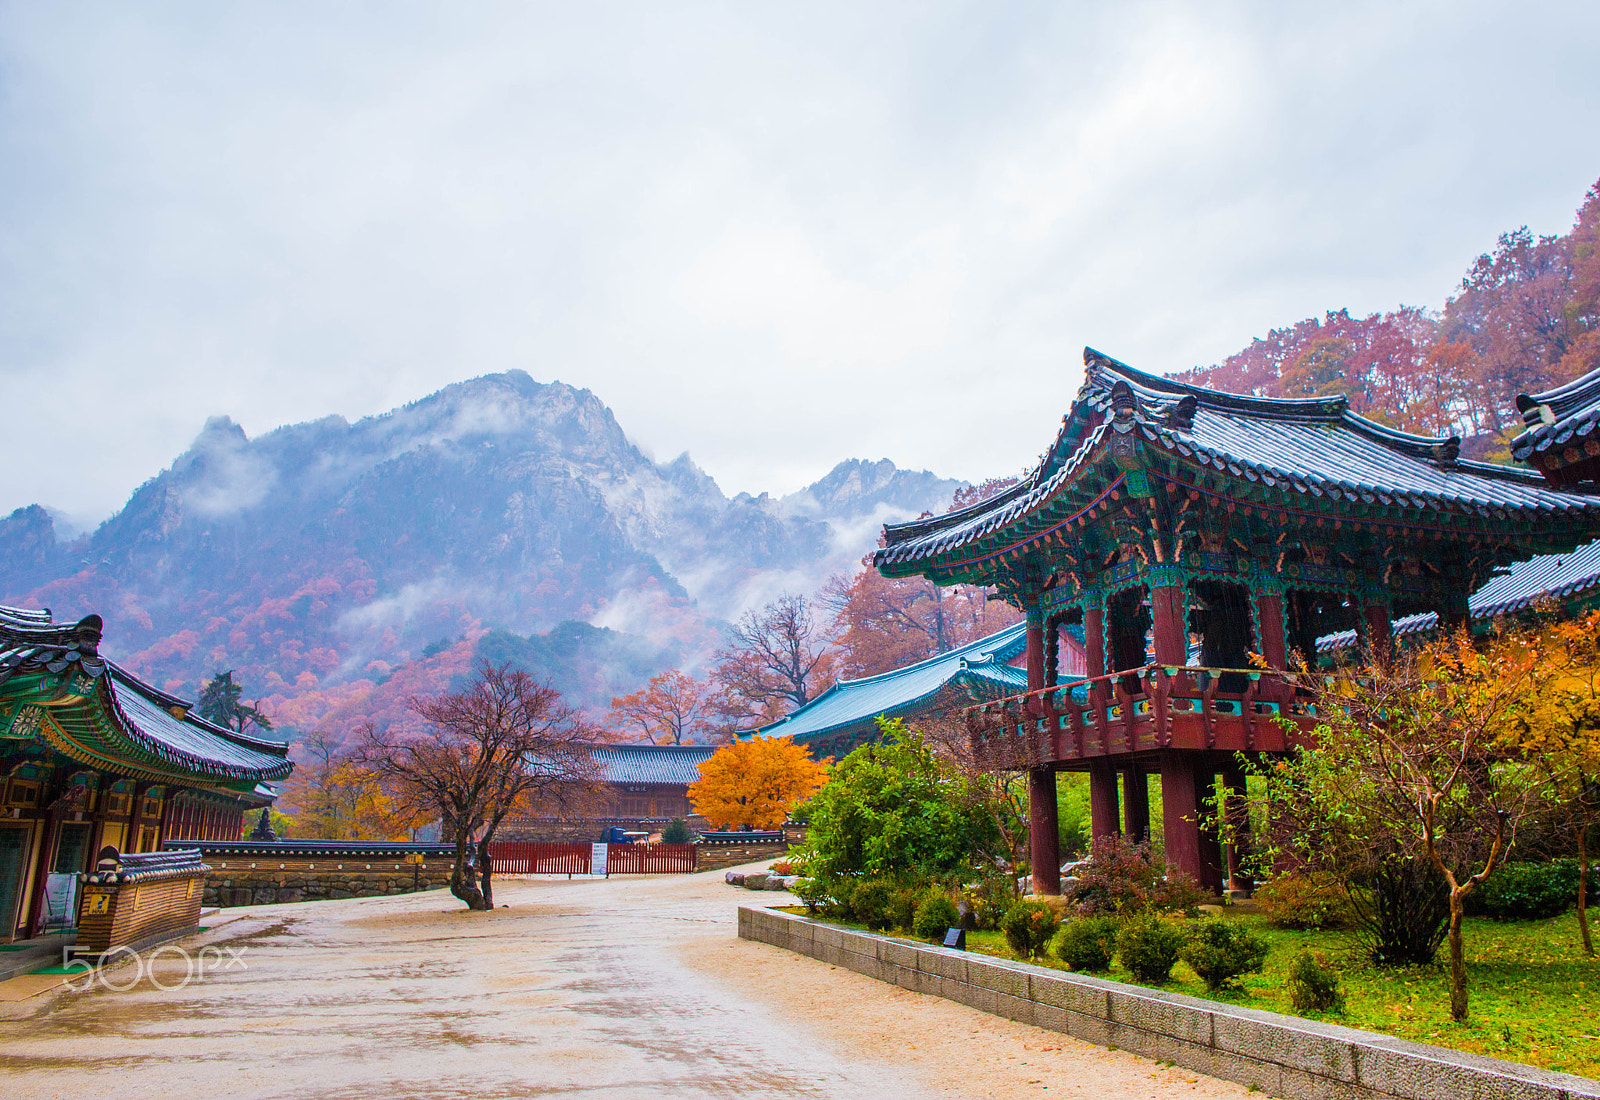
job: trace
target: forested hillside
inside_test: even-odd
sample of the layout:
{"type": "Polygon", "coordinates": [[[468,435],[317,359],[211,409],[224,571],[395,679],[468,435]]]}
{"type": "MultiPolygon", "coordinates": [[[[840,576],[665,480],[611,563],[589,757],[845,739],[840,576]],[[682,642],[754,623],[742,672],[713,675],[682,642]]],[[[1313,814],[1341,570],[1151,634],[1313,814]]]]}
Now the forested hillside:
{"type": "Polygon", "coordinates": [[[721,624],[787,590],[815,590],[829,574],[854,565],[882,522],[943,506],[960,483],[880,462],[845,461],[817,484],[787,498],[728,496],[686,456],[660,464],[637,449],[596,394],[515,371],[460,383],[390,413],[351,423],[337,417],[281,428],[252,439],[226,417],[212,420],[183,456],[136,491],[126,506],[87,537],[60,539],[45,508],[31,506],[0,520],[0,602],[49,607],[68,620],[92,611],[105,616],[109,654],[163,687],[191,695],[212,672],[228,668],[281,724],[298,728],[450,680],[468,665],[480,639],[486,655],[534,660],[582,705],[603,707],[628,681],[707,654],[721,641],[721,624]]]}
{"type": "Polygon", "coordinates": [[[1340,309],[1271,332],[1219,364],[1186,372],[1183,379],[1231,392],[1290,397],[1345,393],[1354,411],[1389,425],[1425,433],[1461,435],[1463,457],[1505,460],[1507,440],[1523,427],[1514,407],[1515,394],[1548,388],[1600,367],[1600,186],[1597,182],[1578,211],[1572,230],[1561,236],[1533,236],[1525,227],[1502,235],[1493,251],[1478,257],[1441,310],[1407,306],[1362,318],[1340,309]]]}

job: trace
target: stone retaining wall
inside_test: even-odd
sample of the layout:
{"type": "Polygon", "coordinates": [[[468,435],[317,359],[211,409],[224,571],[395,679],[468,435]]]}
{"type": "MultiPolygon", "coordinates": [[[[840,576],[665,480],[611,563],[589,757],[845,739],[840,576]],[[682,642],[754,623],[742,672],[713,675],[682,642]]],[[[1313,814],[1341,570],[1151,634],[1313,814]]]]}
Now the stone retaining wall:
{"type": "Polygon", "coordinates": [[[212,856],[203,898],[205,906],[232,906],[374,896],[405,893],[449,885],[453,860],[446,858],[429,858],[419,865],[390,859],[368,861],[346,857],[321,859],[294,857],[275,859],[253,857],[225,860],[212,856]]]}
{"type": "Polygon", "coordinates": [[[1102,1046],[1113,1046],[1295,1100],[1375,1098],[1406,1100],[1600,1100],[1600,1082],[1323,1023],[847,929],[768,909],[740,906],[738,936],[778,946],[918,992],[936,995],[1102,1046]]]}
{"type": "Polygon", "coordinates": [[[720,840],[710,841],[703,839],[697,844],[697,867],[699,871],[714,870],[752,862],[777,860],[788,853],[789,843],[785,840],[775,840],[740,843],[731,843],[720,840]]]}

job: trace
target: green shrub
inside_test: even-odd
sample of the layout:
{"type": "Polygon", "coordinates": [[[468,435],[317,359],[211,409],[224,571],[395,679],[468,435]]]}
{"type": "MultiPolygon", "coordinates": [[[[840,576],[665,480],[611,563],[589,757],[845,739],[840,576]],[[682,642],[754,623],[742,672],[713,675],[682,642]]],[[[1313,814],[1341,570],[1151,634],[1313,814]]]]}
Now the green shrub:
{"type": "Polygon", "coordinates": [[[912,925],[913,932],[917,938],[938,942],[942,940],[948,929],[959,925],[960,917],[959,909],[944,890],[933,888],[926,892],[916,909],[912,925]]]}
{"type": "Polygon", "coordinates": [[[1277,927],[1296,930],[1331,929],[1346,927],[1350,920],[1350,905],[1348,893],[1342,884],[1329,878],[1287,874],[1278,876],[1260,885],[1251,897],[1260,904],[1271,922],[1277,927]]]}
{"type": "Polygon", "coordinates": [[[1318,1011],[1343,1011],[1344,999],[1337,973],[1330,968],[1325,955],[1302,948],[1291,960],[1286,977],[1286,986],[1292,1005],[1297,1012],[1318,1011]]]}
{"type": "Polygon", "coordinates": [[[1116,950],[1118,927],[1116,919],[1108,917],[1087,917],[1074,920],[1062,927],[1052,946],[1057,957],[1076,971],[1103,971],[1109,969],[1116,950]]]}
{"type": "Polygon", "coordinates": [[[1167,981],[1184,944],[1185,937],[1182,931],[1171,923],[1151,914],[1131,919],[1122,927],[1117,940],[1118,955],[1122,965],[1138,980],[1151,984],[1160,984],[1167,981]]]}
{"type": "Polygon", "coordinates": [[[692,833],[683,817],[675,817],[662,829],[661,838],[663,843],[683,844],[691,842],[693,838],[692,833]]]}
{"type": "Polygon", "coordinates": [[[1212,918],[1202,921],[1186,938],[1178,956],[1206,983],[1208,990],[1216,991],[1233,982],[1242,975],[1261,971],[1269,951],[1267,942],[1243,925],[1222,919],[1212,918]]]}
{"type": "Polygon", "coordinates": [[[1044,902],[1023,900],[1012,906],[1001,921],[1001,929],[1008,943],[1016,954],[1024,958],[1029,958],[1043,954],[1057,928],[1057,918],[1054,909],[1044,902]]]}
{"type": "Polygon", "coordinates": [[[916,910],[924,895],[925,889],[912,884],[902,882],[894,885],[891,891],[887,912],[889,926],[901,930],[910,931],[913,927],[916,910]]]}
{"type": "Polygon", "coordinates": [[[979,930],[990,931],[998,930],[1005,915],[1017,901],[1014,884],[1003,876],[991,875],[963,888],[962,897],[972,912],[974,927],[979,930]]]}
{"type": "Polygon", "coordinates": [[[889,927],[893,919],[891,911],[894,889],[894,883],[881,879],[865,879],[857,882],[851,891],[848,903],[849,914],[855,920],[867,925],[871,929],[882,931],[889,927]]]}
{"type": "Polygon", "coordinates": [[[829,909],[831,915],[836,915],[830,911],[836,907],[829,905],[833,893],[826,885],[818,880],[809,878],[801,878],[791,888],[791,892],[805,904],[809,913],[815,915],[821,909],[829,909]]]}
{"type": "Polygon", "coordinates": [[[1534,920],[1557,916],[1576,904],[1577,888],[1577,863],[1572,860],[1554,860],[1540,863],[1526,862],[1508,863],[1495,870],[1467,899],[1468,911],[1498,920],[1534,920]]]}

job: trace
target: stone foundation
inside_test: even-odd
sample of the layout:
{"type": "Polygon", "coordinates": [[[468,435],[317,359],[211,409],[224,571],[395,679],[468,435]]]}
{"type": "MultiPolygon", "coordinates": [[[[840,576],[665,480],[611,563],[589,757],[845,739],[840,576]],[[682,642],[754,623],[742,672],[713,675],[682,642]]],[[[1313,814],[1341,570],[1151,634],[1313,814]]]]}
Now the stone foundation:
{"type": "MultiPolygon", "coordinates": [[[[776,860],[787,854],[790,846],[788,840],[780,839],[744,841],[703,838],[697,844],[697,868],[702,871],[719,869],[751,862],[776,860]]],[[[735,838],[739,834],[727,834],[735,838]]]]}
{"type": "Polygon", "coordinates": [[[426,859],[421,865],[394,862],[298,859],[271,860],[247,859],[214,863],[205,885],[204,904],[208,906],[235,906],[402,894],[449,885],[453,861],[446,859],[426,859]]]}

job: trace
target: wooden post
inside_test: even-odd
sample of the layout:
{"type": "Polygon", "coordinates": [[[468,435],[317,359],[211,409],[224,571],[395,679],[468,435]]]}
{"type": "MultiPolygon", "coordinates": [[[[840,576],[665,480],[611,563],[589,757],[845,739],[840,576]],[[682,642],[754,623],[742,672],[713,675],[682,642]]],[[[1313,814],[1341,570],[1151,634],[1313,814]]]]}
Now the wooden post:
{"type": "MultiPolygon", "coordinates": [[[[1047,764],[1029,769],[1029,822],[1031,865],[1034,895],[1056,895],[1060,894],[1059,847],[1056,776],[1052,766],[1047,764]]],[[[1036,609],[1027,612],[1026,639],[1026,659],[1029,691],[1044,688],[1044,653],[1042,620],[1036,609]]],[[[1022,721],[1030,722],[1029,708],[1024,707],[1022,721]]]]}
{"type": "Polygon", "coordinates": [[[1090,789],[1091,835],[1094,841],[1118,835],[1118,806],[1117,774],[1111,760],[1102,757],[1090,760],[1090,789]]]}
{"type": "Polygon", "coordinates": [[[1201,850],[1195,761],[1193,753],[1171,749],[1162,751],[1160,767],[1163,802],[1163,833],[1167,861],[1200,885],[1206,883],[1206,869],[1201,850]]]}
{"type": "Polygon", "coordinates": [[[1156,664],[1183,666],[1188,662],[1188,636],[1186,619],[1187,595],[1184,578],[1179,570],[1168,567],[1153,570],[1150,580],[1151,612],[1156,664]]]}
{"type": "Polygon", "coordinates": [[[1124,833],[1132,843],[1144,843],[1149,839],[1149,807],[1147,778],[1144,770],[1131,765],[1122,772],[1123,789],[1124,833]]]}

